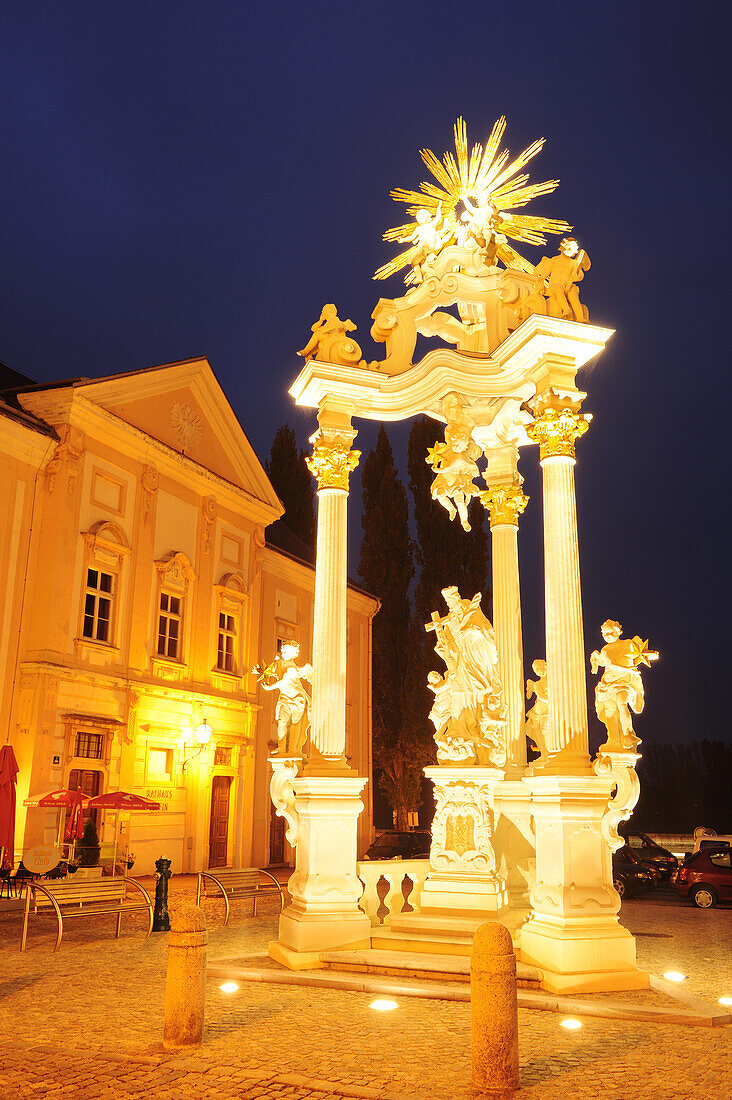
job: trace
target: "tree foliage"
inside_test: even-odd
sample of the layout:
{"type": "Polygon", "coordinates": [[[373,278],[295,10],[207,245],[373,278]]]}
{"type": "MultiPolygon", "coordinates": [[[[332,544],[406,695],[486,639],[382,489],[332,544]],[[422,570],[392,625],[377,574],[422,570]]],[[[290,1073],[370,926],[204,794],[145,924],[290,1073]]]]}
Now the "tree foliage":
{"type": "Polygon", "coordinates": [[[278,429],[273,439],[269,459],[266,463],[266,471],[278,496],[285,508],[283,519],[287,526],[309,546],[315,546],[315,491],[313,479],[305,461],[305,452],[297,448],[296,437],[292,428],[286,424],[278,429]]]}
{"type": "Polygon", "coordinates": [[[381,606],[373,621],[372,725],[374,762],[380,785],[397,816],[397,828],[406,829],[409,811],[418,809],[421,801],[421,769],[430,757],[425,754],[424,738],[417,735],[409,712],[407,687],[412,672],[410,655],[412,650],[409,590],[414,571],[414,546],[409,533],[409,511],[406,491],[397,474],[392,449],[383,425],[374,449],[369,453],[362,467],[363,527],[359,572],[370,591],[380,599],[381,606]]]}

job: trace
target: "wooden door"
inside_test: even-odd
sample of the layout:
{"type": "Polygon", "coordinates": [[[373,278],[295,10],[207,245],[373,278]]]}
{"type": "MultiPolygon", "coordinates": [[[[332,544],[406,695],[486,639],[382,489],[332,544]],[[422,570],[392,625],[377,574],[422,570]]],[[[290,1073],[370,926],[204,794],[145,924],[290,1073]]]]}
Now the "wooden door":
{"type": "Polygon", "coordinates": [[[222,867],[227,866],[229,811],[231,777],[223,776],[215,776],[212,783],[210,826],[209,841],[209,868],[222,867]]]}
{"type": "MultiPolygon", "coordinates": [[[[74,769],[69,773],[68,790],[81,790],[83,794],[89,797],[94,797],[101,793],[101,786],[102,772],[95,770],[74,769]]],[[[90,818],[94,819],[95,826],[99,829],[99,821],[100,811],[85,809],[83,813],[84,824],[90,818]]],[[[70,812],[67,808],[65,818],[65,827],[68,822],[70,812]]]]}
{"type": "Polygon", "coordinates": [[[270,803],[269,855],[269,866],[280,866],[284,864],[286,823],[284,818],[276,814],[274,805],[270,803]]]}

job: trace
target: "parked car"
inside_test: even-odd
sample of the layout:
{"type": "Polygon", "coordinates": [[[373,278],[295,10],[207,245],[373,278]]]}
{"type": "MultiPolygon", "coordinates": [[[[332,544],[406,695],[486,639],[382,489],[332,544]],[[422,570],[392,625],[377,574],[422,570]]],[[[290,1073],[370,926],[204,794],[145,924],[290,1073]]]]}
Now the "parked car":
{"type": "Polygon", "coordinates": [[[641,857],[637,851],[632,848],[627,843],[614,853],[615,862],[619,865],[624,864],[633,865],[650,873],[653,886],[657,886],[661,881],[662,877],[662,872],[653,862],[647,861],[641,857]]]}
{"type": "Polygon", "coordinates": [[[672,876],[672,885],[680,896],[687,897],[699,908],[710,908],[721,902],[732,901],[732,847],[724,847],[715,849],[703,849],[691,854],[672,876]]]}
{"type": "Polygon", "coordinates": [[[646,833],[635,830],[626,825],[620,827],[619,831],[626,843],[644,863],[654,867],[658,870],[662,879],[668,880],[679,865],[679,860],[672,852],[658,844],[655,840],[646,833]]]}
{"type": "Polygon", "coordinates": [[[732,835],[726,834],[717,835],[714,831],[698,827],[694,832],[692,852],[686,854],[684,862],[687,862],[691,855],[701,850],[713,850],[728,849],[732,847],[732,835]]]}
{"type": "Polygon", "coordinates": [[[623,847],[614,853],[612,858],[613,884],[621,898],[644,892],[653,888],[658,880],[658,872],[642,863],[625,844],[623,847]]]}
{"type": "Polygon", "coordinates": [[[412,859],[425,858],[429,856],[431,840],[431,833],[424,831],[402,831],[390,830],[377,837],[365,854],[365,859],[372,860],[412,859]]]}

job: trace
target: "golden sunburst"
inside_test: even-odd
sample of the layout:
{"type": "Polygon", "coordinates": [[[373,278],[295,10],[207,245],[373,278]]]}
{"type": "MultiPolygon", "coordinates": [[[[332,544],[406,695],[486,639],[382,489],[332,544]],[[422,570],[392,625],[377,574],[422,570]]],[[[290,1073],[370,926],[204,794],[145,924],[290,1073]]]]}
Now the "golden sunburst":
{"type": "MultiPolygon", "coordinates": [[[[562,234],[573,228],[565,221],[538,216],[512,213],[542,195],[553,192],[559,184],[558,179],[530,185],[528,173],[522,170],[543,147],[544,138],[535,141],[511,162],[508,150],[498,151],[506,126],[506,120],[503,116],[496,122],[485,146],[478,142],[468,151],[466,122],[460,116],[454,125],[455,153],[447,151],[441,160],[429,149],[421,150],[421,158],[437,182],[422,181],[419,191],[396,188],[389,193],[394,200],[408,204],[407,212],[414,218],[420,210],[426,211],[430,218],[442,217],[444,244],[454,243],[458,239],[459,223],[458,208],[466,199],[483,207],[490,204],[498,211],[492,225],[499,237],[496,254],[505,266],[529,272],[534,270],[533,265],[516,251],[508,240],[537,245],[546,243],[545,233],[562,234]]],[[[385,279],[411,264],[419,251],[419,244],[413,244],[377,270],[373,278],[385,279]]],[[[383,236],[386,241],[409,241],[415,228],[414,221],[387,230],[383,236]]]]}

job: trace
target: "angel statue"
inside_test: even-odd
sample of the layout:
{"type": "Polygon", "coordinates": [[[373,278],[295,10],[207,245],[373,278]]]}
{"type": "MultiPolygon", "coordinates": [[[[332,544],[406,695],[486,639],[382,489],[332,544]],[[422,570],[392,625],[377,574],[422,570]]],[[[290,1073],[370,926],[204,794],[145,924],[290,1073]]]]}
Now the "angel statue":
{"type": "Polygon", "coordinates": [[[538,659],[532,663],[532,669],[538,680],[526,679],[526,699],[536,696],[536,701],[531,709],[527,712],[524,730],[526,736],[536,747],[542,758],[547,756],[547,744],[546,739],[549,717],[547,671],[546,660],[538,659]]]}
{"type": "Polygon", "coordinates": [[[506,711],[498,668],[498,656],[494,630],[480,608],[481,593],[477,593],[472,600],[463,599],[455,585],[441,591],[449,611],[443,618],[435,611],[425,629],[436,634],[435,650],[446,666],[446,674],[431,672],[428,676],[428,685],[436,697],[429,717],[434,726],[438,761],[445,764],[475,764],[501,768],[506,760],[505,741],[506,711]]]}
{"type": "Polygon", "coordinates": [[[488,268],[495,266],[498,243],[506,243],[506,236],[496,232],[497,225],[506,219],[506,215],[499,212],[493,202],[487,201],[474,205],[466,195],[463,199],[464,210],[457,228],[458,244],[479,253],[482,265],[488,268]]]}
{"type": "Polygon", "coordinates": [[[323,306],[319,319],[311,327],[312,335],[306,346],[296,354],[308,359],[318,358],[324,361],[347,365],[358,365],[362,355],[360,345],[346,334],[356,331],[357,326],[350,320],[342,321],[338,316],[337,307],[331,303],[323,306]]]}
{"type": "Polygon", "coordinates": [[[300,652],[299,642],[284,642],[281,647],[279,655],[268,666],[256,665],[252,669],[264,691],[279,691],[275,712],[278,741],[277,756],[301,757],[309,730],[311,698],[302,681],[312,681],[312,666],[308,663],[299,666],[296,662],[300,652]]]}
{"type": "Polygon", "coordinates": [[[464,531],[471,531],[467,510],[470,500],[480,494],[474,478],[480,475],[476,460],[481,454],[481,448],[472,437],[473,421],[464,411],[457,393],[450,393],[443,399],[443,414],[447,420],[444,444],[438,441],[428,452],[426,462],[430,464],[435,474],[431,489],[431,496],[447,510],[451,520],[458,514],[464,531]]]}
{"type": "Polygon", "coordinates": [[[595,703],[597,716],[607,729],[607,741],[600,749],[607,751],[635,751],[640,741],[634,733],[630,711],[640,715],[644,706],[644,690],[639,668],[641,664],[650,665],[651,661],[658,659],[658,652],[648,650],[648,642],[636,637],[629,639],[621,639],[622,625],[614,620],[606,620],[600,627],[605,644],[600,651],[594,650],[590,656],[591,670],[595,675],[601,665],[604,670],[595,690],[595,703]]]}
{"type": "Polygon", "coordinates": [[[412,269],[405,278],[405,282],[420,285],[424,280],[423,266],[433,263],[443,246],[449,238],[449,233],[443,232],[444,220],[441,203],[439,204],[435,216],[431,217],[427,209],[420,208],[415,215],[416,224],[411,235],[400,239],[417,247],[411,260],[412,269]]]}
{"type": "Polygon", "coordinates": [[[584,273],[590,269],[590,258],[573,237],[562,239],[559,246],[559,255],[552,258],[543,257],[535,269],[537,280],[537,289],[547,295],[547,312],[550,316],[586,323],[589,319],[588,309],[580,302],[577,284],[584,278],[584,273]]]}

